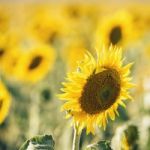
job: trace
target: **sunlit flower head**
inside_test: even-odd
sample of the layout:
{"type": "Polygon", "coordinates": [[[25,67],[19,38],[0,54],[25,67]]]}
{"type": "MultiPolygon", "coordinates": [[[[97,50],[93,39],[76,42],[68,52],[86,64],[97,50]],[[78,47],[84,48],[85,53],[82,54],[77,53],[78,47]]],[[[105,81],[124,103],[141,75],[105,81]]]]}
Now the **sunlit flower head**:
{"type": "Polygon", "coordinates": [[[50,44],[55,43],[53,42],[58,39],[63,35],[65,31],[64,26],[64,21],[58,13],[57,12],[57,16],[56,13],[54,17],[52,14],[53,14],[49,9],[49,11],[46,9],[37,9],[33,14],[32,18],[29,23],[27,29],[29,33],[29,35],[33,36],[33,37],[38,39],[39,40],[43,42],[50,43],[50,44]]]}
{"type": "Polygon", "coordinates": [[[7,49],[6,37],[1,34],[0,35],[0,64],[2,65],[4,58],[5,54],[6,56],[7,51],[8,47],[7,49]]]}
{"type": "Polygon", "coordinates": [[[131,78],[128,77],[130,73],[130,68],[132,63],[124,66],[123,63],[122,54],[120,49],[110,47],[108,51],[104,48],[100,50],[97,50],[97,56],[96,60],[88,51],[85,55],[84,59],[79,63],[76,71],[68,74],[67,81],[63,83],[64,88],[60,89],[65,93],[60,94],[60,99],[64,100],[66,101],[62,108],[65,111],[69,112],[69,116],[73,118],[73,122],[77,124],[79,131],[86,127],[87,133],[92,132],[93,134],[95,130],[95,126],[102,126],[105,130],[109,117],[114,121],[116,114],[118,115],[117,109],[120,104],[125,108],[124,100],[133,98],[129,94],[128,89],[134,86],[130,82],[131,78]]]}
{"type": "Polygon", "coordinates": [[[21,51],[16,48],[11,48],[13,49],[10,49],[6,52],[4,57],[3,58],[3,62],[1,67],[2,71],[2,72],[4,75],[5,76],[9,78],[13,78],[15,76],[16,72],[16,67],[18,64],[18,62],[21,56],[21,51]],[[11,77],[10,75],[11,73],[11,77]]]}
{"type": "Polygon", "coordinates": [[[131,13],[133,20],[134,26],[134,30],[136,30],[138,34],[138,36],[140,39],[150,31],[150,14],[149,16],[150,12],[149,5],[141,5],[137,4],[135,5],[130,7],[129,10],[131,13]]]}
{"type": "Polygon", "coordinates": [[[85,18],[86,17],[92,17],[89,19],[93,19],[93,16],[94,18],[96,14],[98,10],[97,11],[98,7],[96,6],[91,5],[85,4],[87,5],[78,4],[80,5],[64,5],[62,8],[62,13],[64,16],[65,17],[72,20],[73,21],[85,18]]]}
{"type": "Polygon", "coordinates": [[[8,7],[4,6],[1,4],[0,9],[0,32],[3,33],[7,31],[10,26],[10,20],[11,16],[10,18],[10,12],[7,10],[9,10],[8,7]]]}
{"type": "MultiPolygon", "coordinates": [[[[0,67],[1,65],[0,69],[3,74],[4,72],[4,76],[6,76],[12,78],[15,73],[15,69],[17,64],[18,64],[18,59],[20,59],[21,55],[21,53],[20,46],[23,40],[23,38],[22,33],[20,33],[15,30],[13,31],[10,30],[4,34],[0,34],[0,67]],[[11,77],[10,75],[11,73],[11,77]]],[[[26,45],[26,44],[27,43],[23,44],[26,45]]]]}
{"type": "Polygon", "coordinates": [[[69,42],[69,45],[65,46],[63,51],[62,52],[62,56],[66,64],[68,70],[72,70],[71,71],[76,69],[77,61],[82,60],[84,57],[84,55],[86,51],[84,42],[80,39],[81,40],[76,40],[76,42],[69,42]]]}
{"type": "Polygon", "coordinates": [[[21,55],[16,68],[16,76],[17,78],[22,80],[23,81],[34,83],[41,80],[46,76],[48,72],[52,70],[53,66],[56,56],[56,54],[53,48],[44,44],[39,44],[34,47],[33,47],[29,50],[28,50],[21,55]]]}
{"type": "Polygon", "coordinates": [[[116,12],[113,16],[112,13],[110,16],[106,16],[101,20],[100,20],[97,31],[96,32],[96,45],[99,46],[99,43],[105,43],[107,47],[108,46],[111,44],[114,45],[124,46],[134,38],[135,33],[133,33],[133,24],[131,15],[128,12],[124,11],[118,11],[120,12],[116,12]]]}

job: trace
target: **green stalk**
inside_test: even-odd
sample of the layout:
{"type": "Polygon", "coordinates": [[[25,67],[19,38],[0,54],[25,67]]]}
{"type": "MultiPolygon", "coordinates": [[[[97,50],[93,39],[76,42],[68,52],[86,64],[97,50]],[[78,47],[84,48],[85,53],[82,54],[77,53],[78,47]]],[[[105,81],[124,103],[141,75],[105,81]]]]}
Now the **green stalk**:
{"type": "Polygon", "coordinates": [[[78,126],[74,125],[74,134],[73,141],[72,150],[79,150],[80,137],[80,133],[79,135],[77,127],[78,126]]]}

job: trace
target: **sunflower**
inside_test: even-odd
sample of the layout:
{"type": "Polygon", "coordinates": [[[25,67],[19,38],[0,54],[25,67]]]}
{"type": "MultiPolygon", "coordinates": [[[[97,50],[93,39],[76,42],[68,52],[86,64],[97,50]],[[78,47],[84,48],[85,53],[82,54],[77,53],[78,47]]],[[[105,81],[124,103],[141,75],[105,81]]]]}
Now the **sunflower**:
{"type": "Polygon", "coordinates": [[[19,59],[21,55],[21,51],[16,48],[14,48],[6,52],[5,56],[2,58],[4,59],[2,65],[2,71],[4,75],[5,76],[9,77],[14,77],[15,75],[15,70],[17,69],[15,69],[19,60],[19,59]],[[11,76],[10,75],[11,73],[11,76]]]}
{"type": "Polygon", "coordinates": [[[115,45],[124,46],[130,41],[131,41],[135,34],[134,32],[133,34],[133,24],[131,15],[128,12],[124,11],[119,11],[112,16],[112,13],[111,16],[104,16],[106,17],[99,22],[98,28],[96,32],[96,43],[98,47],[99,45],[99,43],[103,43],[107,45],[108,47],[110,44],[115,45]]]}
{"type": "Polygon", "coordinates": [[[63,36],[64,32],[67,29],[64,29],[65,25],[64,26],[64,21],[60,16],[55,14],[55,18],[52,14],[52,12],[46,9],[40,8],[41,9],[36,9],[36,10],[33,15],[30,22],[27,26],[27,31],[28,29],[29,35],[30,35],[34,37],[43,42],[49,43],[52,44],[62,36],[63,36]]]}
{"type": "Polygon", "coordinates": [[[62,8],[62,14],[66,17],[72,21],[78,20],[86,16],[88,13],[89,12],[88,9],[87,5],[82,5],[78,4],[80,5],[64,5],[62,8]]]}
{"type": "Polygon", "coordinates": [[[6,42],[6,38],[2,35],[0,33],[0,64],[1,66],[4,59],[4,57],[7,51],[7,47],[6,44],[7,46],[6,42]]]}
{"type": "Polygon", "coordinates": [[[8,12],[9,8],[8,10],[7,6],[2,6],[1,4],[0,9],[0,32],[3,33],[7,31],[9,27],[10,23],[10,12],[8,12]]]}
{"type": "Polygon", "coordinates": [[[82,60],[80,59],[84,58],[85,49],[81,47],[78,47],[74,48],[70,49],[70,50],[68,54],[68,59],[69,57],[67,65],[69,69],[70,70],[74,70],[76,65],[76,61],[78,60],[82,60]]]}
{"type": "Polygon", "coordinates": [[[9,94],[3,83],[0,81],[0,123],[2,123],[4,121],[8,114],[11,102],[11,99],[9,94]]]}
{"type": "Polygon", "coordinates": [[[76,69],[76,65],[78,60],[82,60],[84,57],[84,53],[86,52],[85,48],[86,46],[84,42],[84,41],[81,40],[81,37],[80,39],[75,41],[75,42],[70,41],[69,44],[70,45],[68,45],[63,49],[66,49],[62,52],[62,56],[67,65],[67,69],[71,70],[71,71],[76,69]]]}
{"type": "Polygon", "coordinates": [[[4,69],[3,68],[3,64],[8,60],[6,60],[6,56],[9,54],[10,46],[10,41],[8,41],[8,38],[6,34],[0,34],[0,70],[4,69]]]}
{"type": "Polygon", "coordinates": [[[131,13],[133,17],[133,22],[135,25],[136,30],[137,28],[138,34],[141,38],[144,34],[148,34],[146,33],[150,30],[149,26],[150,28],[150,14],[149,16],[150,12],[149,5],[141,5],[137,4],[133,6],[130,7],[132,8],[129,8],[129,10],[131,13]]]}
{"type": "Polygon", "coordinates": [[[63,82],[64,88],[60,89],[64,92],[58,96],[63,100],[67,102],[62,106],[62,110],[69,112],[67,117],[73,117],[73,122],[77,125],[79,133],[83,128],[87,128],[87,133],[91,132],[94,133],[96,125],[101,126],[105,129],[108,121],[108,116],[114,121],[116,114],[119,115],[117,109],[119,105],[125,106],[124,100],[133,98],[129,94],[128,89],[134,86],[130,81],[132,79],[127,76],[130,74],[130,68],[132,65],[132,63],[126,64],[128,65],[123,66],[123,62],[121,50],[116,48],[111,47],[107,51],[104,47],[101,51],[97,51],[97,60],[88,51],[85,55],[85,58],[79,63],[77,71],[68,74],[67,82],[63,82]]]}
{"type": "Polygon", "coordinates": [[[68,35],[81,34],[77,36],[83,36],[85,37],[83,38],[88,40],[87,44],[89,41],[89,36],[91,39],[91,32],[95,31],[95,24],[97,24],[97,18],[98,18],[97,14],[99,14],[99,10],[97,6],[93,5],[84,5],[81,4],[77,5],[62,5],[60,9],[62,11],[60,12],[62,16],[65,21],[66,27],[66,33],[68,37],[68,35]],[[86,26],[85,24],[86,21],[86,26]],[[81,28],[82,27],[84,28],[81,28]]]}
{"type": "Polygon", "coordinates": [[[0,67],[1,65],[0,69],[3,73],[4,72],[9,75],[11,74],[12,76],[13,72],[14,64],[16,64],[17,59],[20,55],[19,51],[20,50],[16,49],[16,45],[20,45],[19,44],[21,37],[21,36],[17,34],[19,33],[13,33],[15,32],[8,31],[8,32],[4,34],[0,34],[0,67]]]}
{"type": "Polygon", "coordinates": [[[44,78],[48,72],[52,69],[54,63],[55,57],[55,52],[53,48],[44,44],[40,44],[36,46],[31,48],[31,50],[29,50],[24,54],[22,54],[22,55],[18,61],[18,63],[16,67],[16,73],[15,73],[17,78],[23,80],[21,81],[25,81],[29,82],[34,83],[44,78]]]}
{"type": "MultiPolygon", "coordinates": [[[[78,21],[81,19],[84,19],[88,17],[90,17],[90,19],[96,18],[94,17],[98,14],[96,13],[99,13],[99,7],[95,5],[87,4],[81,5],[83,4],[79,4],[77,5],[60,5],[62,6],[61,10],[61,14],[65,16],[63,17],[65,17],[71,20],[71,21],[75,21],[79,20],[78,21]]],[[[77,23],[79,22],[75,22],[77,23]]]]}

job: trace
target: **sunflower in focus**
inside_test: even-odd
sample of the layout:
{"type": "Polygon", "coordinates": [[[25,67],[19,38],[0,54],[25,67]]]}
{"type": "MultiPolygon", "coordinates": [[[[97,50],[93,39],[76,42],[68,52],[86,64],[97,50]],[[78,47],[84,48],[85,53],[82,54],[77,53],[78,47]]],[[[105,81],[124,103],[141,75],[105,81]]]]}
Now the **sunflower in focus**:
{"type": "Polygon", "coordinates": [[[130,81],[132,79],[129,76],[130,72],[130,68],[132,65],[132,63],[126,64],[128,65],[123,66],[123,62],[121,50],[116,48],[110,47],[108,51],[104,47],[101,51],[97,51],[97,60],[88,51],[85,55],[84,59],[79,63],[76,71],[68,74],[67,81],[63,83],[64,88],[60,89],[64,92],[58,96],[63,100],[67,101],[61,108],[69,113],[68,117],[73,117],[73,122],[78,126],[78,133],[84,128],[88,129],[87,130],[87,134],[91,132],[94,133],[96,125],[101,126],[105,129],[109,116],[114,121],[116,114],[119,115],[117,109],[119,105],[125,107],[124,100],[128,99],[132,99],[132,98],[127,90],[134,86],[130,81]]]}
{"type": "Polygon", "coordinates": [[[24,55],[23,53],[20,59],[19,58],[18,64],[16,68],[16,74],[17,78],[22,79],[20,80],[29,82],[34,83],[44,78],[49,71],[52,70],[56,55],[54,49],[51,47],[46,45],[40,44],[42,45],[38,45],[30,50],[28,50],[24,55]]]}
{"type": "Polygon", "coordinates": [[[134,32],[133,34],[133,24],[131,15],[128,12],[124,11],[119,11],[112,16],[112,15],[107,17],[105,15],[105,18],[99,23],[98,28],[96,34],[96,45],[99,46],[99,43],[105,43],[108,47],[110,44],[115,45],[124,46],[130,41],[131,41],[135,34],[134,32]]]}
{"type": "Polygon", "coordinates": [[[0,80],[0,124],[4,121],[8,114],[11,102],[11,98],[7,90],[2,82],[0,80]]]}

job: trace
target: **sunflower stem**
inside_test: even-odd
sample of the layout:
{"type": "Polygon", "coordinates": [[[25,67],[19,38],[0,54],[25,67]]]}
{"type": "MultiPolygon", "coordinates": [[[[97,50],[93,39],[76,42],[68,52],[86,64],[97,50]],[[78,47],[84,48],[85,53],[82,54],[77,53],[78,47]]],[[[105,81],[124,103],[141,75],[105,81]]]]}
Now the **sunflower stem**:
{"type": "Polygon", "coordinates": [[[29,135],[27,136],[31,137],[37,134],[38,134],[39,130],[39,125],[40,124],[39,120],[40,122],[39,117],[39,111],[40,105],[39,107],[40,103],[40,100],[38,96],[34,94],[36,93],[32,92],[34,93],[31,92],[30,99],[31,97],[31,103],[30,112],[29,127],[29,133],[28,133],[29,135]]]}
{"type": "Polygon", "coordinates": [[[80,137],[80,133],[79,135],[77,127],[78,126],[74,125],[74,134],[73,141],[72,150],[79,150],[80,137]]]}

